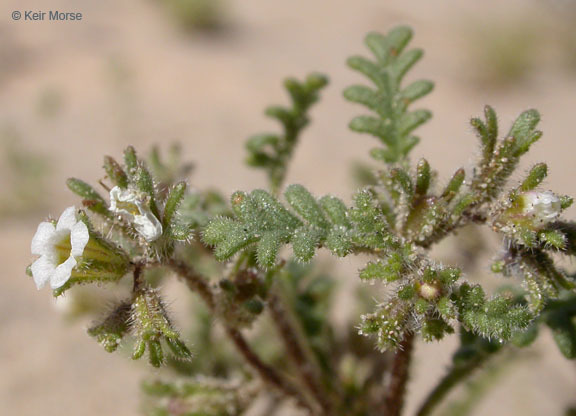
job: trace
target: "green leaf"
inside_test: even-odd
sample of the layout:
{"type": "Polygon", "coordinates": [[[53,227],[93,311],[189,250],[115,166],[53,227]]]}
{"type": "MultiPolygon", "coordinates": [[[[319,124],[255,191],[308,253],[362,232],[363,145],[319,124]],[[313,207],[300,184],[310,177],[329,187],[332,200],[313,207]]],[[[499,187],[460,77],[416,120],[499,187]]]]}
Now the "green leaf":
{"type": "Polygon", "coordinates": [[[175,215],[178,208],[181,203],[186,191],[187,186],[185,182],[179,182],[171,189],[166,201],[164,209],[163,222],[164,227],[169,227],[172,223],[175,215]]]}
{"type": "Polygon", "coordinates": [[[431,118],[432,116],[431,112],[427,110],[417,110],[412,112],[404,114],[399,120],[398,125],[398,129],[401,135],[407,135],[431,118]]]}
{"type": "Polygon", "coordinates": [[[137,155],[135,150],[132,146],[128,146],[124,152],[124,161],[126,168],[126,172],[129,178],[133,178],[135,176],[139,163],[137,155]]]}
{"type": "Polygon", "coordinates": [[[388,89],[389,77],[388,73],[383,70],[379,65],[363,57],[357,56],[353,56],[347,60],[347,63],[350,68],[360,72],[371,80],[380,89],[388,95],[389,93],[388,89]]]}
{"type": "Polygon", "coordinates": [[[547,165],[544,163],[539,163],[534,166],[529,173],[526,179],[522,183],[520,187],[520,191],[529,191],[534,189],[540,185],[543,180],[547,177],[548,171],[547,165]]]}
{"type": "Polygon", "coordinates": [[[398,280],[402,277],[402,274],[405,270],[404,261],[399,253],[392,253],[387,259],[375,262],[370,262],[361,270],[359,275],[362,280],[383,280],[388,282],[392,282],[398,280]]]}
{"type": "Polygon", "coordinates": [[[513,300],[500,294],[487,299],[483,290],[479,285],[472,286],[464,282],[460,287],[456,296],[459,315],[459,319],[466,328],[479,335],[488,338],[496,338],[505,341],[509,340],[515,332],[526,329],[534,317],[525,305],[515,304],[513,300]]]}
{"type": "Polygon", "coordinates": [[[104,199],[94,188],[82,180],[74,178],[69,178],[66,183],[69,189],[83,199],[83,205],[92,211],[107,217],[110,216],[106,201],[104,199]]]}
{"type": "Polygon", "coordinates": [[[370,134],[380,139],[383,143],[392,145],[393,141],[393,132],[390,128],[391,125],[390,120],[377,118],[370,116],[357,116],[349,124],[350,129],[357,132],[370,134]]]}
{"type": "Polygon", "coordinates": [[[376,91],[368,87],[359,85],[347,87],[344,91],[344,97],[349,101],[361,104],[374,111],[379,112],[383,104],[383,100],[376,91]]]}
{"type": "Polygon", "coordinates": [[[423,55],[423,51],[420,49],[414,49],[402,54],[390,65],[389,72],[394,83],[400,83],[405,74],[421,59],[423,55]]]}
{"type": "Polygon", "coordinates": [[[541,137],[541,132],[535,131],[535,129],[540,120],[540,116],[537,110],[532,109],[521,113],[512,126],[508,134],[508,137],[514,137],[516,141],[517,154],[520,155],[526,152],[533,143],[541,137]]]}
{"type": "Polygon", "coordinates": [[[110,180],[114,185],[119,187],[123,189],[127,188],[128,184],[128,178],[126,174],[122,168],[114,158],[107,156],[105,156],[104,161],[104,168],[110,180]]]}
{"type": "Polygon", "coordinates": [[[366,76],[374,84],[375,89],[364,86],[352,86],[345,89],[344,97],[350,101],[364,105],[377,116],[364,115],[355,117],[349,124],[350,129],[357,132],[370,134],[378,138],[385,147],[384,149],[375,149],[371,151],[372,157],[386,163],[396,163],[406,157],[420,139],[409,134],[430,118],[432,114],[426,110],[407,111],[412,102],[428,94],[433,88],[433,84],[426,80],[416,81],[404,88],[400,85],[404,76],[422,56],[422,51],[418,49],[404,51],[412,36],[412,30],[406,27],[397,27],[385,35],[371,33],[367,36],[365,42],[376,58],[376,62],[363,57],[355,56],[348,59],[348,66],[366,76]]]}
{"type": "Polygon", "coordinates": [[[293,184],[287,188],[284,194],[288,202],[291,206],[304,220],[321,228],[327,228],[329,225],[319,205],[314,197],[301,185],[293,184]]]}
{"type": "Polygon", "coordinates": [[[237,192],[231,197],[235,218],[218,218],[211,220],[203,233],[203,238],[206,243],[215,247],[215,255],[220,260],[224,260],[250,245],[255,244],[259,265],[268,268],[275,264],[278,251],[284,244],[290,244],[297,259],[302,262],[308,262],[319,247],[326,247],[336,255],[344,256],[359,247],[383,248],[390,243],[392,237],[385,231],[385,217],[376,207],[370,192],[362,192],[356,196],[356,205],[352,211],[348,210],[341,200],[330,196],[325,196],[318,202],[306,189],[299,185],[292,185],[287,188],[285,195],[292,211],[286,208],[273,196],[262,190],[256,190],[249,193],[237,192]]]}
{"type": "Polygon", "coordinates": [[[406,107],[414,101],[427,95],[435,88],[433,82],[426,80],[418,80],[409,85],[400,92],[400,94],[402,101],[406,107]]]}
{"type": "Polygon", "coordinates": [[[444,190],[442,194],[442,198],[448,202],[450,202],[458,193],[461,187],[464,182],[465,177],[465,173],[464,169],[458,169],[454,174],[444,190]]]}
{"type": "Polygon", "coordinates": [[[280,248],[285,241],[284,234],[281,232],[265,232],[260,238],[258,243],[257,250],[257,258],[259,265],[265,268],[269,268],[275,265],[276,259],[280,248]]]}
{"type": "Polygon", "coordinates": [[[317,248],[325,237],[324,232],[321,230],[313,228],[302,228],[297,230],[296,230],[291,241],[294,255],[297,261],[304,263],[309,262],[313,257],[317,248]]]}
{"type": "Polygon", "coordinates": [[[266,109],[265,114],[270,117],[280,122],[283,130],[281,134],[260,134],[250,137],[246,144],[248,155],[246,162],[251,166],[262,169],[267,173],[270,183],[270,187],[274,194],[278,193],[286,175],[289,163],[294,149],[302,132],[309,122],[308,113],[311,107],[319,98],[319,93],[328,83],[328,77],[318,73],[313,73],[308,75],[303,82],[293,78],[285,79],[284,86],[291,98],[291,106],[287,107],[281,106],[271,106],[266,109]]]}
{"type": "Polygon", "coordinates": [[[241,249],[246,247],[258,240],[256,236],[249,233],[248,229],[241,224],[229,218],[220,218],[212,220],[204,231],[203,235],[203,239],[207,244],[215,246],[215,255],[218,260],[225,260],[229,258],[241,249]]]}
{"type": "Polygon", "coordinates": [[[347,216],[347,209],[344,203],[339,199],[335,197],[327,195],[321,198],[319,202],[329,219],[333,224],[347,227],[351,226],[347,216]]]}
{"type": "Polygon", "coordinates": [[[496,114],[493,108],[489,106],[485,106],[484,110],[485,118],[485,122],[477,118],[472,118],[471,123],[472,127],[476,130],[477,134],[481,140],[484,160],[483,163],[488,163],[492,158],[493,152],[497,141],[498,133],[498,124],[496,114]]]}
{"type": "Polygon", "coordinates": [[[431,169],[429,164],[426,159],[421,159],[418,163],[417,167],[416,176],[416,181],[415,194],[419,196],[423,196],[427,194],[431,181],[431,169]]]}
{"type": "Polygon", "coordinates": [[[269,146],[273,148],[277,145],[279,141],[279,136],[272,134],[258,134],[249,138],[246,142],[246,148],[248,151],[253,153],[262,151],[265,148],[269,146]]]}

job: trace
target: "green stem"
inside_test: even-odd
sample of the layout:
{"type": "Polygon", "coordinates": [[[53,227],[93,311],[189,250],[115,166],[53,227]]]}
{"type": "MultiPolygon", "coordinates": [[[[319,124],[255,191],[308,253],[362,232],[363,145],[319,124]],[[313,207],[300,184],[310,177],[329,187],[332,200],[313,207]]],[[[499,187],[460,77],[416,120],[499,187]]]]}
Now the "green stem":
{"type": "MultiPolygon", "coordinates": [[[[277,164],[271,172],[270,181],[271,192],[275,195],[278,196],[288,170],[288,164],[298,141],[298,138],[301,131],[307,124],[304,118],[299,129],[293,127],[291,128],[286,128],[285,133],[285,141],[279,144],[277,157],[277,164]]],[[[304,116],[298,113],[299,118],[304,116]]]]}

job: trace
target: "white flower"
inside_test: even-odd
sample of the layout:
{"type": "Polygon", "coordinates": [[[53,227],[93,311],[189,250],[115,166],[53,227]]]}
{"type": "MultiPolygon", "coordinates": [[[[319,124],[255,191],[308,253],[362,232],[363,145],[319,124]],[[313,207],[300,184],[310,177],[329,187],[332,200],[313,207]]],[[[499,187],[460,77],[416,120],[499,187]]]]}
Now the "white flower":
{"type": "Polygon", "coordinates": [[[32,275],[39,290],[49,281],[52,289],[60,288],[70,279],[72,271],[77,264],[76,258],[82,256],[85,247],[89,240],[89,232],[87,227],[83,222],[76,219],[76,208],[72,206],[66,209],[60,217],[56,225],[51,222],[44,222],[40,223],[31,243],[31,250],[32,254],[41,256],[31,266],[32,275]]]}
{"type": "Polygon", "coordinates": [[[521,195],[522,201],[523,213],[534,218],[534,219],[543,224],[546,224],[558,218],[562,210],[560,198],[550,191],[542,192],[530,191],[521,195]]]}
{"type": "Polygon", "coordinates": [[[146,195],[137,192],[129,189],[124,190],[117,186],[110,190],[110,210],[114,212],[126,215],[133,223],[136,230],[147,242],[151,242],[159,238],[162,234],[163,230],[162,225],[156,216],[150,210],[147,203],[147,199],[146,195]]]}

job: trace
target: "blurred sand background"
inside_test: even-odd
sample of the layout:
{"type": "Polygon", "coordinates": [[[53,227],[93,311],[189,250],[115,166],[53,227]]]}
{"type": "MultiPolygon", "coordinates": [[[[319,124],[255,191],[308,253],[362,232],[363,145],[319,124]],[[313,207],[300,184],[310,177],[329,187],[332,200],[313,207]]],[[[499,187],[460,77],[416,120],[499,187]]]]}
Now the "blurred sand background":
{"type": "MultiPolygon", "coordinates": [[[[503,131],[520,111],[534,106],[542,112],[544,136],[524,162],[547,161],[551,166],[548,186],[558,192],[575,195],[576,32],[575,1],[387,1],[357,0],[227,1],[222,30],[210,32],[185,32],[157,0],[110,1],[62,0],[35,1],[3,0],[0,4],[0,130],[3,136],[0,183],[2,205],[0,251],[3,268],[0,280],[0,415],[138,415],[138,382],[149,370],[117,354],[107,354],[77,325],[67,325],[58,314],[48,290],[39,293],[23,271],[32,259],[28,245],[38,223],[48,214],[56,215],[76,201],[63,184],[70,175],[94,182],[102,176],[102,155],[117,155],[130,143],[142,152],[152,145],[182,141],[185,158],[197,163],[192,181],[197,187],[216,186],[227,192],[264,186],[263,176],[243,166],[243,140],[253,133],[277,128],[261,115],[265,105],[287,102],[280,81],[287,75],[302,76],[315,69],[330,74],[331,84],[313,113],[313,122],[296,153],[288,181],[306,184],[315,194],[333,193],[347,199],[353,186],[349,174],[352,160],[367,160],[367,150],[376,145],[372,138],[351,133],[346,126],[350,118],[363,110],[343,101],[342,88],[361,79],[344,65],[350,54],[366,53],[361,41],[368,30],[386,31],[401,22],[415,27],[414,46],[424,47],[427,55],[412,74],[436,80],[436,91],[422,103],[435,112],[432,121],[418,131],[423,140],[413,153],[414,159],[425,155],[444,181],[458,167],[470,165],[476,155],[476,140],[467,124],[470,117],[481,114],[484,103],[491,103],[499,113],[503,131]],[[11,209],[18,167],[36,154],[46,158],[48,165],[42,184],[15,209],[11,209]],[[84,16],[81,22],[15,22],[9,17],[13,10],[80,11],[84,16]],[[501,47],[515,52],[511,75],[496,67],[501,47]],[[13,163],[10,148],[25,156],[13,163]],[[569,35],[572,40],[563,43],[558,40],[569,35]]],[[[548,334],[543,334],[523,367],[513,368],[502,377],[501,386],[489,394],[476,411],[476,415],[560,415],[567,406],[576,404],[576,366],[560,357],[548,334]]],[[[419,345],[406,415],[411,414],[449,362],[451,351],[437,345],[419,345]]],[[[567,213],[574,220],[575,209],[567,213]]]]}

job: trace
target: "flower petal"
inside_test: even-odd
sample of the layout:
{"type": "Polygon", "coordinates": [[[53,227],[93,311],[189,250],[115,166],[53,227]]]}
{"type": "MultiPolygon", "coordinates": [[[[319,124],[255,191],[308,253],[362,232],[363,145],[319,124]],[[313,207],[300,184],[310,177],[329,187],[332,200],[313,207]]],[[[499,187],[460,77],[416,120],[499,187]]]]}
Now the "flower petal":
{"type": "Polygon", "coordinates": [[[76,214],[76,207],[72,206],[66,209],[61,215],[56,226],[56,230],[70,229],[77,223],[76,214]]]}
{"type": "Polygon", "coordinates": [[[31,250],[32,254],[39,255],[45,254],[48,250],[49,251],[47,246],[51,237],[53,236],[56,230],[54,225],[48,221],[40,223],[34,236],[31,243],[31,250]]]}
{"type": "Polygon", "coordinates": [[[83,222],[79,221],[72,227],[70,236],[71,240],[71,256],[77,257],[82,255],[85,247],[89,240],[89,232],[87,226],[83,222]]]}
{"type": "Polygon", "coordinates": [[[70,279],[72,270],[76,265],[77,263],[74,257],[71,256],[63,263],[58,266],[55,270],[50,279],[50,284],[52,289],[56,289],[62,286],[70,279]]]}
{"type": "Polygon", "coordinates": [[[117,211],[116,203],[120,200],[120,196],[122,192],[121,188],[117,186],[116,186],[111,189],[109,194],[110,200],[110,210],[115,212],[116,211],[117,211]]]}
{"type": "Polygon", "coordinates": [[[150,212],[144,212],[144,215],[138,215],[134,216],[134,224],[136,229],[144,238],[147,242],[151,242],[156,240],[162,235],[163,229],[162,225],[158,219],[150,212]]]}
{"type": "Polygon", "coordinates": [[[31,266],[31,270],[37,289],[40,289],[48,282],[55,271],[55,264],[50,260],[48,256],[42,256],[34,262],[31,266]]]}

